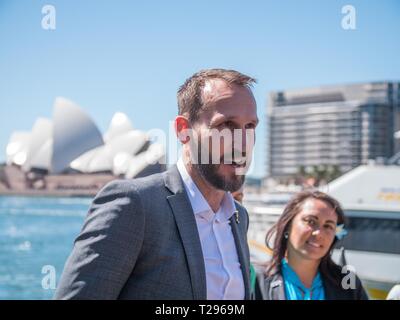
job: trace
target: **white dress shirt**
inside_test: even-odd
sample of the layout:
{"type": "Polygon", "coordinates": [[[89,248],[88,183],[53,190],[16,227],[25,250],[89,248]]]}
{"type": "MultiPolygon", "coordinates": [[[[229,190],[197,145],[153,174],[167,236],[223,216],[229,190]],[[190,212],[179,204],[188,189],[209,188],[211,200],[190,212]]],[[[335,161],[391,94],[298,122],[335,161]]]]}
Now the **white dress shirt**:
{"type": "Polygon", "coordinates": [[[183,180],[185,188],[193,210],[199,234],[204,259],[206,275],[207,299],[212,300],[239,300],[244,299],[245,293],[243,277],[237,252],[236,247],[229,220],[236,209],[232,195],[226,191],[220,207],[215,214],[206,200],[188,173],[184,165],[182,158],[180,158],[177,163],[178,170],[183,180]]]}

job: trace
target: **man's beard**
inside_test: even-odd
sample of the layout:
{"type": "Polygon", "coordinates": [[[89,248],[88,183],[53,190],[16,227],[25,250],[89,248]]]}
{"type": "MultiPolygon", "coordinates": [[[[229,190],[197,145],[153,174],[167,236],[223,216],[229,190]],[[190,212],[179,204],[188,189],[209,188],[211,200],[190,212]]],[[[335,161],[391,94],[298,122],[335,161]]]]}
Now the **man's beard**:
{"type": "MultiPolygon", "coordinates": [[[[196,144],[190,145],[192,150],[197,153],[197,161],[193,161],[192,165],[201,177],[209,184],[218,190],[222,190],[232,192],[239,190],[242,186],[244,182],[245,178],[245,174],[228,174],[224,175],[218,172],[221,165],[225,163],[230,164],[232,163],[232,158],[235,153],[233,149],[231,154],[225,154],[219,158],[219,163],[215,163],[213,160],[212,150],[214,150],[210,144],[208,148],[203,149],[201,145],[209,144],[209,140],[203,140],[199,137],[196,144]],[[208,158],[208,162],[202,163],[203,158],[208,158]]],[[[243,154],[239,152],[241,156],[245,156],[243,154]]]]}
{"type": "Polygon", "coordinates": [[[204,180],[217,189],[232,192],[239,190],[243,184],[245,179],[244,175],[225,176],[218,173],[219,164],[193,164],[193,165],[204,180]]]}

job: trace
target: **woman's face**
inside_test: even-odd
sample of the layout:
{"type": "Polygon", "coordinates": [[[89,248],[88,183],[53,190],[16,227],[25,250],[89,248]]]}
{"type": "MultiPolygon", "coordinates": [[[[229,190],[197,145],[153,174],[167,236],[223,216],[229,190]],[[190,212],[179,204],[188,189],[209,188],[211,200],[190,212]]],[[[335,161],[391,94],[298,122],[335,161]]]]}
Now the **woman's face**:
{"type": "Polygon", "coordinates": [[[310,198],[304,202],[300,211],[293,219],[289,233],[288,250],[288,254],[293,256],[294,255],[306,259],[319,260],[327,254],[334,240],[335,236],[337,221],[337,215],[334,209],[329,204],[317,199],[310,198]]]}

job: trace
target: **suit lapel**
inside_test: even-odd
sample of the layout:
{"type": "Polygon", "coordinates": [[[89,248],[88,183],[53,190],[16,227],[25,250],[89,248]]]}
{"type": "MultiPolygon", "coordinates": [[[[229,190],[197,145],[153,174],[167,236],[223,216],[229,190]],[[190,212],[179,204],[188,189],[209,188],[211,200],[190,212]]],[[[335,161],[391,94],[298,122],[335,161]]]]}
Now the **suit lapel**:
{"type": "Polygon", "coordinates": [[[286,300],[286,296],[284,287],[283,278],[280,274],[276,274],[272,279],[270,283],[270,289],[269,287],[270,295],[270,299],[273,300],[286,300]]]}
{"type": "Polygon", "coordinates": [[[245,256],[246,237],[242,233],[244,232],[239,229],[240,219],[238,224],[234,214],[230,219],[230,223],[236,247],[243,276],[245,289],[245,298],[246,300],[250,299],[250,269],[248,258],[250,258],[245,256]]]}
{"type": "Polygon", "coordinates": [[[164,174],[164,178],[166,187],[175,194],[166,197],[172,209],[185,252],[190,276],[194,300],[205,300],[207,297],[206,280],[204,260],[200,240],[194,215],[192,208],[186,194],[179,172],[175,166],[164,174]]]}

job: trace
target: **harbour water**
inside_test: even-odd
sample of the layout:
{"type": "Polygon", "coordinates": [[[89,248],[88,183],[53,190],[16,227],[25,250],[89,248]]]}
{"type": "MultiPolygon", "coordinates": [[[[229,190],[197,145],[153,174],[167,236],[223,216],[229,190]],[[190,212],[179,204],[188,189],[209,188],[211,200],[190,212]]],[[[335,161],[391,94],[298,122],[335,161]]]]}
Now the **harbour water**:
{"type": "Polygon", "coordinates": [[[73,242],[79,232],[91,201],[91,198],[14,197],[0,196],[0,299],[51,299],[55,290],[51,285],[48,276],[55,274],[55,280],[58,281],[63,269],[66,260],[72,248],[73,242]]]}

